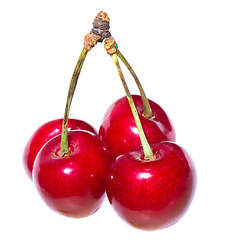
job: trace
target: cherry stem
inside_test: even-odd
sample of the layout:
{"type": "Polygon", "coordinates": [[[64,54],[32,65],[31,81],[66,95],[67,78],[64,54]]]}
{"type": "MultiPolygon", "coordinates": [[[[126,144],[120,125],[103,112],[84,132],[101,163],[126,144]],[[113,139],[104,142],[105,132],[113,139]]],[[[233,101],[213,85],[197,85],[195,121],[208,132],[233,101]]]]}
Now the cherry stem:
{"type": "Polygon", "coordinates": [[[109,56],[111,56],[116,67],[121,80],[126,94],[128,100],[130,105],[131,110],[133,114],[134,118],[139,134],[145,157],[146,160],[148,160],[154,157],[152,150],[147,140],[142,127],[138,113],[135,106],[134,102],[127,85],[124,77],[119,63],[118,58],[116,53],[114,53],[109,56]]]}
{"type": "Polygon", "coordinates": [[[67,156],[70,154],[70,150],[68,142],[68,125],[69,113],[72,100],[76,87],[79,76],[84,62],[88,52],[99,42],[101,42],[106,38],[110,37],[111,35],[109,31],[108,32],[109,26],[109,18],[106,12],[100,11],[96,17],[95,18],[93,23],[93,27],[90,33],[86,34],[84,38],[84,46],[81,53],[73,73],[68,92],[67,100],[65,110],[62,126],[61,147],[61,149],[59,153],[60,156],[67,156]]]}
{"type": "Polygon", "coordinates": [[[68,93],[64,116],[62,126],[61,146],[61,151],[60,155],[63,156],[68,153],[69,153],[68,136],[68,123],[70,108],[72,100],[76,87],[79,76],[85,59],[89,50],[88,49],[84,47],[82,50],[74,71],[72,77],[69,88],[68,93]]]}
{"type": "Polygon", "coordinates": [[[144,114],[143,112],[144,117],[148,118],[148,119],[152,118],[152,110],[151,108],[148,100],[141,84],[136,74],[132,68],[129,63],[126,59],[122,54],[118,48],[117,47],[116,53],[117,55],[122,61],[128,69],[132,75],[135,80],[136,83],[140,92],[143,103],[144,109],[144,114]]]}

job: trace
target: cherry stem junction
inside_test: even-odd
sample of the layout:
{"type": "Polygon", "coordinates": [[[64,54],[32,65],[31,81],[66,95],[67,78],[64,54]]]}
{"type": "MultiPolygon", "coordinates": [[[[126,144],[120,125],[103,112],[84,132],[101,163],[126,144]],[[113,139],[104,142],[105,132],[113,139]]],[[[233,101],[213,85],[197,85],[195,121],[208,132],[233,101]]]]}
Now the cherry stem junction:
{"type": "Polygon", "coordinates": [[[111,56],[116,67],[121,80],[126,94],[128,100],[133,114],[134,118],[139,134],[145,157],[146,160],[149,160],[153,158],[154,156],[151,148],[147,140],[142,127],[138,113],[135,106],[134,102],[127,85],[124,77],[119,63],[118,58],[116,53],[112,54],[111,55],[111,56]]]}

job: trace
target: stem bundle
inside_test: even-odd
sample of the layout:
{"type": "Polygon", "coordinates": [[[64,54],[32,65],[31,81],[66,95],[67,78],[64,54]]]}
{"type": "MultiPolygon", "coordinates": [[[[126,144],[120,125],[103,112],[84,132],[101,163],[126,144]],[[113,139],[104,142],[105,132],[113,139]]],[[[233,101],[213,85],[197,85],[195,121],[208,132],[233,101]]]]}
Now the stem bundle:
{"type": "Polygon", "coordinates": [[[111,56],[116,67],[121,80],[131,109],[139,134],[145,157],[146,160],[149,160],[153,158],[154,156],[151,148],[147,140],[142,127],[139,116],[134,103],[133,99],[131,95],[124,77],[119,63],[118,60],[117,54],[115,53],[111,55],[111,56]]]}

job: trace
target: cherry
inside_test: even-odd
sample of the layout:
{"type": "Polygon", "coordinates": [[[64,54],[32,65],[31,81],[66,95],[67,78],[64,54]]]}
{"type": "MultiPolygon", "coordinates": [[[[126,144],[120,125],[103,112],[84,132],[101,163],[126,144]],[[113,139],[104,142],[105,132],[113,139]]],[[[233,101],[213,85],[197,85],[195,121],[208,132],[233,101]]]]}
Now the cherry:
{"type": "Polygon", "coordinates": [[[98,136],[87,131],[76,130],[68,133],[68,139],[70,152],[62,157],[61,152],[61,134],[54,138],[44,145],[37,156],[34,166],[33,175],[33,182],[38,192],[45,203],[53,210],[69,217],[78,218],[89,216],[98,210],[102,204],[105,197],[106,177],[109,166],[113,159],[111,154],[104,143],[100,140],[98,136]]]}
{"type": "Polygon", "coordinates": [[[144,230],[156,230],[168,227],[179,221],[186,212],[193,198],[196,184],[196,173],[194,165],[190,156],[183,148],[172,142],[163,142],[159,143],[151,144],[150,143],[155,159],[151,161],[145,161],[142,149],[129,152],[118,157],[112,166],[108,176],[107,187],[107,196],[114,209],[121,218],[133,227],[144,230]]]}
{"type": "MultiPolygon", "coordinates": [[[[32,171],[34,162],[37,155],[37,154],[44,144],[50,140],[52,138],[62,133],[62,125],[63,119],[57,119],[48,122],[39,127],[32,135],[28,141],[25,147],[23,154],[23,162],[24,168],[26,172],[30,179],[32,179],[32,171]]],[[[75,119],[69,119],[68,126],[68,131],[75,130],[87,130],[91,132],[96,134],[96,130],[89,124],[83,121],[75,119]]]]}
{"type": "MultiPolygon", "coordinates": [[[[135,121],[130,108],[127,97],[123,97],[113,103],[108,109],[105,114],[100,127],[99,131],[99,135],[101,139],[105,142],[114,155],[116,157],[126,152],[134,149],[141,145],[141,143],[135,121]]],[[[149,100],[152,111],[154,118],[150,119],[146,118],[143,114],[144,108],[141,96],[133,95],[132,97],[134,101],[142,126],[146,136],[149,143],[154,143],[162,141],[176,141],[175,131],[171,122],[167,115],[161,107],[153,101],[149,100]]]]}

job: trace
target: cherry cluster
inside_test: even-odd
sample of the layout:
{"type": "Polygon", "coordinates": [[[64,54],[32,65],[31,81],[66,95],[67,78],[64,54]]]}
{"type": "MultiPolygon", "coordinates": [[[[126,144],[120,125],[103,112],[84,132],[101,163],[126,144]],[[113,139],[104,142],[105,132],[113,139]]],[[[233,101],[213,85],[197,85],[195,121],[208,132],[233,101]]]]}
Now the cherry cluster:
{"type": "Polygon", "coordinates": [[[143,230],[157,230],[170,226],[179,221],[189,207],[193,198],[196,186],[196,172],[193,161],[185,149],[175,143],[176,139],[174,127],[164,110],[156,103],[147,98],[138,78],[128,62],[121,53],[109,30],[109,18],[107,14],[101,11],[96,17],[93,24],[93,28],[85,37],[82,51],[76,66],[71,80],[63,119],[52,120],[39,127],[33,134],[25,146],[23,157],[23,162],[27,174],[33,182],[39,194],[45,203],[53,210],[68,217],[79,218],[90,216],[100,208],[106,196],[115,211],[122,219],[135,228],[143,230]],[[113,103],[106,112],[98,132],[89,123],[76,119],[69,119],[69,112],[73,96],[83,64],[88,52],[99,42],[104,42],[105,50],[112,58],[122,82],[126,95],[113,103]],[[131,73],[140,91],[140,95],[131,95],[121,69],[118,59],[122,60],[131,73]]]}

